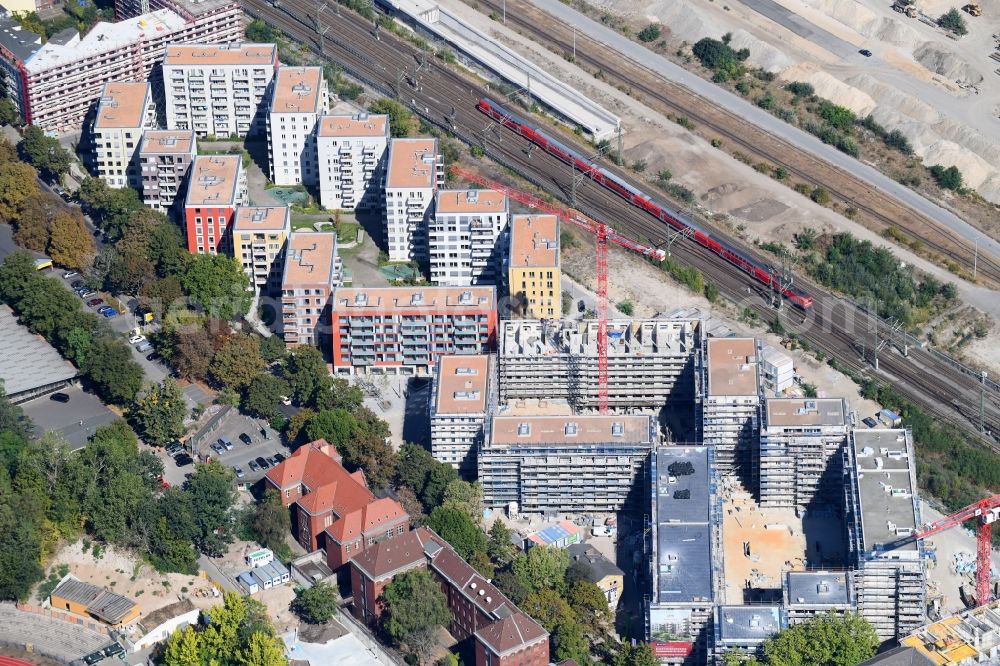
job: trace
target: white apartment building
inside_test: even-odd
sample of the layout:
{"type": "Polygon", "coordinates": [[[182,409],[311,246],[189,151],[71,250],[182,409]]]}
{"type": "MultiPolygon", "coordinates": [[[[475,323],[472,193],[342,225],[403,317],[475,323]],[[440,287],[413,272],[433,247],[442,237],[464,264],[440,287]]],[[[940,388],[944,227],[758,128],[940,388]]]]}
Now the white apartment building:
{"type": "Polygon", "coordinates": [[[143,135],[138,154],[139,172],[143,202],[147,206],[156,210],[167,210],[185,193],[190,166],[197,156],[197,145],[194,130],[147,130],[143,135]]]}
{"type": "Polygon", "coordinates": [[[290,211],[289,206],[271,207],[261,207],[245,206],[237,210],[233,226],[233,255],[241,264],[250,281],[251,286],[259,290],[265,290],[273,293],[280,289],[283,272],[286,241],[291,232],[290,211]]]}
{"type": "Polygon", "coordinates": [[[192,129],[200,137],[211,135],[222,138],[232,135],[243,137],[261,134],[264,128],[263,104],[278,64],[277,47],[273,44],[172,44],[167,47],[163,64],[163,81],[167,128],[172,129],[192,129]]]}
{"type": "Polygon", "coordinates": [[[390,261],[406,261],[415,260],[425,262],[429,259],[427,232],[428,216],[436,191],[444,183],[444,172],[443,161],[438,152],[438,141],[433,138],[399,138],[390,141],[384,191],[384,227],[390,261]]]}
{"type": "Polygon", "coordinates": [[[389,140],[390,128],[388,116],[361,113],[353,115],[326,115],[320,119],[316,141],[318,164],[318,176],[320,204],[327,209],[369,209],[379,205],[381,198],[381,186],[389,140]]]}
{"type": "Polygon", "coordinates": [[[280,66],[276,75],[268,111],[267,128],[270,174],[271,180],[277,185],[316,185],[318,177],[316,145],[316,129],[320,116],[328,112],[329,101],[321,67],[294,67],[280,66]]]}
{"type": "Polygon", "coordinates": [[[443,355],[438,361],[430,405],[431,448],[434,458],[440,462],[450,464],[465,478],[476,478],[476,453],[482,442],[486,420],[490,417],[495,399],[491,396],[493,364],[491,357],[487,355],[443,355]]]}
{"type": "Polygon", "coordinates": [[[502,238],[506,233],[510,218],[506,194],[491,190],[439,190],[436,196],[434,212],[428,224],[430,275],[432,284],[449,286],[467,286],[481,284],[496,284],[501,257],[502,238]]]}
{"type": "Polygon", "coordinates": [[[737,475],[749,490],[757,486],[757,466],[754,462],[754,448],[759,429],[758,410],[760,403],[759,365],[756,340],[752,338],[714,338],[706,340],[705,367],[702,390],[702,439],[704,444],[714,447],[716,466],[721,476],[737,475]]]}
{"type": "Polygon", "coordinates": [[[156,112],[150,83],[108,82],[102,90],[93,127],[94,160],[98,175],[109,187],[116,188],[129,187],[138,188],[140,183],[137,154],[144,130],[155,127],[156,112]]]}
{"type": "Polygon", "coordinates": [[[79,128],[108,81],[147,81],[163,57],[168,44],[209,41],[226,42],[239,40],[243,33],[243,13],[239,3],[231,0],[207,0],[196,2],[177,1],[167,3],[171,6],[115,23],[98,22],[84,37],[77,34],[43,43],[41,39],[29,40],[23,30],[0,32],[0,55],[5,71],[16,72],[19,79],[18,94],[9,96],[25,120],[47,131],[62,132],[79,128]]]}

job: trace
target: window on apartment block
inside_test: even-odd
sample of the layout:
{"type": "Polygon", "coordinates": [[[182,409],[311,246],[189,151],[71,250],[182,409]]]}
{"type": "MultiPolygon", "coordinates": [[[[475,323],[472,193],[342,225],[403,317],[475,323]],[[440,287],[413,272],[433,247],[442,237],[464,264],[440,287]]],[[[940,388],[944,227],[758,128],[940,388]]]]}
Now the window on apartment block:
{"type": "Polygon", "coordinates": [[[374,545],[375,541],[375,538],[373,537],[368,537],[367,540],[367,545],[370,546],[374,545]]]}

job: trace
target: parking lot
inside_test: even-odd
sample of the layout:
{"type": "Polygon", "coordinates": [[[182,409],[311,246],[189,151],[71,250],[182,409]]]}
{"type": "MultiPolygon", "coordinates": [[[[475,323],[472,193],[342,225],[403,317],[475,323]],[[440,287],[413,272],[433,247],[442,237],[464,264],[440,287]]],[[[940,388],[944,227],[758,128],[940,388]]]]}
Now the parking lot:
{"type": "MultiPolygon", "coordinates": [[[[262,478],[271,465],[266,459],[273,459],[276,454],[286,457],[291,453],[284,445],[279,434],[272,429],[265,420],[256,419],[240,414],[235,409],[223,410],[210,420],[202,430],[190,439],[188,443],[196,448],[193,452],[197,460],[216,460],[232,468],[240,467],[244,475],[238,479],[244,483],[252,483],[262,478]],[[221,453],[212,447],[221,439],[228,439],[231,445],[229,449],[223,448],[221,453]],[[263,469],[258,465],[257,458],[264,458],[268,468],[263,469]],[[247,444],[239,438],[242,433],[250,439],[251,443],[247,444]],[[251,460],[258,469],[251,468],[251,460]]],[[[174,483],[171,477],[183,475],[193,470],[188,466],[177,468],[175,463],[167,461],[165,465],[168,469],[167,482],[174,483]],[[170,467],[178,471],[173,472],[170,467]]]]}
{"type": "Polygon", "coordinates": [[[119,417],[108,409],[97,397],[74,385],[59,390],[71,398],[66,402],[59,402],[52,399],[50,394],[22,403],[21,406],[25,413],[36,425],[35,436],[40,437],[45,432],[50,431],[58,433],[67,440],[72,451],[82,448],[98,427],[111,423],[119,417]]]}

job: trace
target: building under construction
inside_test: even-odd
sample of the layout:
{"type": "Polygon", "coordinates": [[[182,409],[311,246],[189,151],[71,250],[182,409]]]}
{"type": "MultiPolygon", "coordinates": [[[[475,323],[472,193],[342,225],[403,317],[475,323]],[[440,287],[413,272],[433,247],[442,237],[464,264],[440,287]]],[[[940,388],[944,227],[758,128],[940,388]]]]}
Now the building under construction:
{"type": "Polygon", "coordinates": [[[705,342],[705,372],[701,374],[702,417],[701,422],[702,442],[715,448],[716,467],[720,475],[737,475],[749,490],[756,488],[758,467],[755,463],[755,452],[759,430],[759,407],[761,400],[761,385],[758,357],[759,343],[753,338],[727,338],[709,338],[705,342]]]}
{"type": "Polygon", "coordinates": [[[912,436],[908,430],[898,429],[853,430],[847,450],[846,499],[849,565],[854,569],[854,585],[858,613],[871,623],[882,640],[898,639],[909,634],[923,623],[925,603],[925,577],[922,546],[913,536],[921,522],[916,482],[912,436]]]}
{"type": "MultiPolygon", "coordinates": [[[[500,403],[531,399],[566,401],[575,411],[596,410],[599,404],[598,353],[597,341],[598,321],[542,320],[503,320],[498,337],[500,403]]],[[[608,320],[608,405],[612,410],[661,409],[670,401],[674,404],[694,403],[696,385],[695,378],[700,371],[702,323],[699,319],[608,320]]]]}
{"type": "Polygon", "coordinates": [[[759,471],[759,497],[761,506],[805,508],[816,501],[829,505],[841,501],[843,482],[843,453],[849,429],[846,403],[843,399],[773,398],[766,400],[761,410],[758,463],[759,471]]]}

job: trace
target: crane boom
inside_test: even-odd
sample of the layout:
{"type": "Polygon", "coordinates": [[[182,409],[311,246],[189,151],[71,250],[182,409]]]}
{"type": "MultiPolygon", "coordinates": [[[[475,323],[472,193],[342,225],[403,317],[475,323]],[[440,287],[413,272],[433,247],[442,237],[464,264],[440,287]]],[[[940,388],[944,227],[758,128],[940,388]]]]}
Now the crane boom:
{"type": "Polygon", "coordinates": [[[976,586],[976,604],[982,606],[990,601],[991,543],[991,526],[1000,516],[1000,493],[980,500],[934,522],[926,525],[924,529],[914,534],[914,539],[923,539],[970,520],[976,519],[977,553],[976,586]]]}

